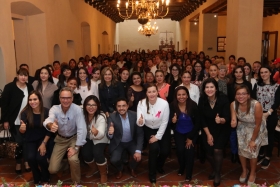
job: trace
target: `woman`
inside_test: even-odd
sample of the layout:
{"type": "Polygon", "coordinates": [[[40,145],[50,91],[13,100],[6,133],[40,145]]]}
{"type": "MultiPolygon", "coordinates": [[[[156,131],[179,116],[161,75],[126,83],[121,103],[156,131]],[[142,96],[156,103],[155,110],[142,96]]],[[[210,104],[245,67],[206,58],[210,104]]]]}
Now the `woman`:
{"type": "Polygon", "coordinates": [[[202,51],[200,51],[198,55],[197,62],[200,62],[203,66],[204,68],[204,63],[203,65],[205,58],[205,53],[202,51]]]}
{"type": "Polygon", "coordinates": [[[169,81],[168,79],[167,83],[170,84],[167,100],[169,104],[170,103],[173,101],[174,97],[174,91],[177,86],[181,84],[181,70],[179,65],[175,63],[170,66],[170,72],[171,72],[169,77],[169,81]]]}
{"type": "Polygon", "coordinates": [[[244,69],[246,80],[250,82],[252,86],[252,90],[253,88],[256,83],[256,79],[252,77],[252,69],[250,63],[245,63],[244,67],[243,67],[244,69]]]}
{"type": "Polygon", "coordinates": [[[219,79],[218,77],[218,73],[219,69],[217,65],[215,64],[211,64],[209,70],[209,76],[210,78],[214,78],[217,81],[218,85],[219,91],[225,93],[223,94],[227,95],[227,82],[224,80],[219,79]]]}
{"type": "Polygon", "coordinates": [[[82,99],[82,105],[86,97],[88,97],[90,95],[94,95],[98,97],[99,97],[98,88],[96,84],[90,80],[90,77],[88,72],[86,68],[80,68],[77,73],[78,73],[78,78],[77,87],[75,91],[75,93],[79,93],[81,95],[82,99]]]}
{"type": "MultiPolygon", "coordinates": [[[[16,143],[18,143],[19,147],[23,148],[23,157],[25,161],[25,171],[31,171],[27,161],[27,152],[25,144],[24,139],[19,131],[20,125],[20,113],[25,106],[27,105],[28,99],[27,99],[29,94],[33,89],[32,85],[26,83],[28,79],[29,72],[24,68],[20,68],[17,72],[17,76],[14,81],[5,85],[4,89],[1,96],[2,103],[1,110],[1,119],[6,130],[10,129],[11,134],[16,143]]],[[[21,174],[21,158],[16,158],[16,166],[15,170],[17,174],[21,174]]]]}
{"type": "Polygon", "coordinates": [[[57,87],[60,89],[66,86],[68,78],[71,77],[71,72],[72,74],[70,67],[67,65],[65,65],[61,67],[61,72],[58,79],[59,79],[58,84],[57,82],[57,87]]]}
{"type": "Polygon", "coordinates": [[[100,69],[98,68],[94,68],[92,71],[92,78],[91,80],[93,83],[94,81],[97,86],[101,81],[100,78],[100,69]]]}
{"type": "Polygon", "coordinates": [[[187,71],[183,72],[183,73],[181,77],[182,83],[182,84],[178,86],[183,86],[187,88],[189,93],[189,97],[197,104],[198,104],[200,94],[198,86],[195,85],[191,83],[191,73],[187,71]]]}
{"type": "Polygon", "coordinates": [[[187,88],[183,86],[180,86],[175,89],[175,98],[172,104],[170,104],[170,121],[172,126],[175,126],[174,136],[175,140],[177,157],[180,167],[178,171],[179,176],[183,175],[185,168],[187,169],[185,181],[191,181],[194,162],[194,153],[195,151],[194,146],[196,142],[198,136],[199,126],[199,119],[197,105],[191,98],[189,92],[187,88]]]}
{"type": "Polygon", "coordinates": [[[190,72],[192,75],[193,69],[193,68],[191,64],[190,64],[186,65],[186,66],[185,70],[190,72]]]}
{"type": "MultiPolygon", "coordinates": [[[[45,66],[50,70],[51,74],[52,75],[54,70],[52,65],[49,64],[45,66]]],[[[58,82],[58,79],[52,76],[53,81],[53,82],[56,86],[58,82]]]]}
{"type": "Polygon", "coordinates": [[[203,64],[200,62],[198,61],[194,63],[194,69],[193,71],[191,80],[193,84],[197,85],[199,88],[201,84],[205,77],[204,72],[203,64]]]}
{"type": "Polygon", "coordinates": [[[250,89],[245,85],[238,85],[235,90],[235,101],[231,103],[231,125],[234,129],[237,125],[238,148],[239,156],[242,168],[242,173],[239,179],[240,183],[245,183],[249,173],[248,186],[254,184],[256,176],[257,158],[259,151],[261,147],[268,144],[267,136],[266,123],[262,117],[262,113],[263,113],[261,104],[255,100],[251,99],[250,94],[250,89]],[[247,159],[251,160],[250,161],[250,173],[246,166],[247,159]]]}
{"type": "Polygon", "coordinates": [[[109,113],[116,111],[115,105],[117,98],[122,97],[125,95],[123,85],[119,82],[117,81],[116,76],[113,72],[113,71],[110,67],[106,67],[102,70],[101,75],[101,82],[98,86],[98,88],[100,99],[101,107],[102,111],[106,114],[107,118],[109,115],[109,113]]]}
{"type": "Polygon", "coordinates": [[[83,109],[85,120],[87,125],[88,133],[86,140],[86,144],[82,148],[81,152],[83,156],[84,160],[89,166],[90,168],[87,173],[85,177],[88,178],[92,177],[97,170],[97,166],[101,177],[100,183],[107,183],[107,161],[104,154],[104,151],[109,142],[109,141],[106,135],[107,123],[106,116],[101,110],[99,99],[93,95],[89,95],[85,100],[83,104],[83,109]]]}
{"type": "Polygon", "coordinates": [[[139,60],[135,66],[134,64],[134,67],[130,70],[130,74],[132,74],[134,72],[139,72],[140,73],[142,78],[144,77],[144,73],[143,62],[142,60],[139,60]]]}
{"type": "Polygon", "coordinates": [[[129,77],[129,72],[127,68],[121,68],[119,72],[120,72],[120,83],[122,84],[125,95],[126,94],[128,90],[129,85],[128,81],[129,77]]]}
{"type": "Polygon", "coordinates": [[[28,99],[28,103],[21,113],[21,124],[19,130],[24,136],[26,145],[27,153],[27,160],[32,172],[33,177],[35,186],[41,183],[50,183],[50,174],[48,170],[47,151],[47,145],[49,140],[52,133],[46,130],[47,129],[43,126],[43,122],[48,116],[49,110],[43,106],[43,100],[40,93],[35,90],[29,93],[28,99]]]}
{"type": "Polygon", "coordinates": [[[132,85],[128,88],[127,95],[129,107],[129,110],[131,110],[136,112],[137,110],[137,106],[139,101],[145,98],[145,93],[143,85],[142,87],[142,83],[141,74],[138,72],[133,72],[131,75],[131,79],[132,85]]]}
{"type": "Polygon", "coordinates": [[[53,81],[50,70],[46,67],[42,67],[40,70],[40,76],[39,80],[35,80],[32,84],[33,88],[41,94],[43,101],[42,103],[44,107],[50,109],[52,105],[53,95],[54,95],[54,91],[58,89],[56,85],[52,83],[54,82],[53,81]]]}
{"type": "Polygon", "coordinates": [[[279,84],[278,84],[273,81],[272,74],[270,67],[266,67],[264,66],[260,68],[259,73],[259,79],[253,90],[253,98],[254,98],[261,103],[263,111],[263,116],[266,120],[267,125],[266,126],[268,134],[268,145],[261,147],[259,154],[257,165],[261,164],[261,168],[263,169],[267,169],[269,167],[270,163],[270,158],[272,157],[272,153],[275,139],[274,132],[278,121],[277,110],[280,104],[280,89],[279,84]]]}
{"type": "Polygon", "coordinates": [[[75,59],[70,59],[68,63],[69,66],[71,70],[71,77],[76,76],[77,68],[77,63],[75,59]]]}
{"type": "Polygon", "coordinates": [[[149,159],[148,163],[149,167],[149,179],[151,183],[156,183],[156,173],[157,171],[162,174],[164,174],[163,166],[168,155],[170,150],[170,130],[168,127],[169,114],[169,110],[168,103],[163,99],[158,97],[157,86],[152,84],[147,87],[146,98],[142,100],[138,103],[137,110],[137,125],[144,126],[144,132],[146,141],[149,142],[149,159]]]}
{"type": "MultiPolygon", "coordinates": [[[[75,91],[77,87],[77,83],[78,81],[76,77],[71,77],[67,80],[67,84],[66,86],[70,88],[73,92],[73,103],[77,105],[82,105],[82,98],[80,94],[75,92],[75,91]]],[[[54,105],[58,105],[60,104],[59,93],[61,89],[59,89],[54,92],[54,94],[52,103],[52,107],[54,105]]]]}
{"type": "Polygon", "coordinates": [[[224,94],[219,92],[218,85],[217,81],[213,78],[208,78],[203,82],[202,87],[202,94],[199,100],[198,108],[201,112],[200,116],[202,128],[203,128],[202,135],[204,146],[207,154],[207,158],[210,163],[212,167],[213,172],[209,175],[209,179],[214,179],[213,184],[215,187],[220,185],[221,177],[221,171],[223,159],[223,150],[226,145],[229,138],[230,124],[229,122],[230,118],[230,110],[229,103],[227,98],[224,94]]]}
{"type": "Polygon", "coordinates": [[[158,68],[158,69],[163,71],[164,75],[164,79],[166,83],[169,79],[170,73],[168,73],[168,68],[167,63],[162,61],[159,65],[158,68]]]}
{"type": "Polygon", "coordinates": [[[156,70],[155,75],[157,89],[159,93],[159,95],[162,99],[167,100],[169,89],[170,85],[166,83],[165,82],[164,72],[161,70],[156,70]]]}

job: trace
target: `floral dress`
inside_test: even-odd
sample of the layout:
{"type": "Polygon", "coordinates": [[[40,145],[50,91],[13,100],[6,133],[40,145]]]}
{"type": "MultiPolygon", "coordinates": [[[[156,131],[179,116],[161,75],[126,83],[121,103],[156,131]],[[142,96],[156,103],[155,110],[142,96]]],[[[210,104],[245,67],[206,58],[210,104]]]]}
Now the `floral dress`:
{"type": "MultiPolygon", "coordinates": [[[[249,159],[256,158],[257,158],[259,151],[261,147],[268,144],[267,131],[266,126],[266,122],[264,118],[262,120],[259,133],[255,141],[256,145],[257,146],[255,151],[253,153],[248,146],[252,136],[255,126],[255,106],[257,102],[256,100],[251,100],[251,105],[249,113],[243,112],[239,110],[238,111],[237,116],[238,122],[237,129],[238,147],[238,151],[239,155],[249,159]]],[[[234,109],[235,107],[235,102],[234,104],[234,109]]]]}

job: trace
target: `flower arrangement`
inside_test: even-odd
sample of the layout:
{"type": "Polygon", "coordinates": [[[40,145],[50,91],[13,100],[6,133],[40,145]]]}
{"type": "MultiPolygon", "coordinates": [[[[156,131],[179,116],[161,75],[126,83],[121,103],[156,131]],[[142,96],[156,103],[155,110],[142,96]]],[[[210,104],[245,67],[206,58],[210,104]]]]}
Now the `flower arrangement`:
{"type": "MultiPolygon", "coordinates": [[[[154,184],[149,186],[146,185],[136,184],[133,182],[125,184],[119,184],[115,183],[110,185],[108,184],[98,184],[98,187],[211,187],[211,185],[200,185],[198,184],[198,180],[193,180],[193,184],[184,184],[178,183],[178,185],[158,185],[154,184]]],[[[74,184],[75,185],[66,185],[68,184],[63,185],[63,182],[59,180],[55,185],[46,184],[42,185],[38,185],[35,187],[86,187],[86,186],[74,184]]],[[[237,184],[236,184],[231,187],[280,187],[280,180],[279,182],[272,185],[267,185],[266,183],[262,184],[243,185],[237,184]]],[[[0,187],[30,187],[29,183],[26,183],[18,185],[19,184],[13,183],[7,183],[3,177],[1,179],[2,181],[2,185],[0,182],[0,187]]]]}

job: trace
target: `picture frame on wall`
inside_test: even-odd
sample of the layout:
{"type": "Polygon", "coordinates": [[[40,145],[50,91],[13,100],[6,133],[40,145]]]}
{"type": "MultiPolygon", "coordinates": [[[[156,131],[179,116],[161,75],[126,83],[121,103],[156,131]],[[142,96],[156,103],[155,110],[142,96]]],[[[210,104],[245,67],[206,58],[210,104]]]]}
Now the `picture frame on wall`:
{"type": "Polygon", "coordinates": [[[217,52],[225,52],[226,50],[226,37],[224,36],[219,36],[221,37],[217,37],[217,52]]]}

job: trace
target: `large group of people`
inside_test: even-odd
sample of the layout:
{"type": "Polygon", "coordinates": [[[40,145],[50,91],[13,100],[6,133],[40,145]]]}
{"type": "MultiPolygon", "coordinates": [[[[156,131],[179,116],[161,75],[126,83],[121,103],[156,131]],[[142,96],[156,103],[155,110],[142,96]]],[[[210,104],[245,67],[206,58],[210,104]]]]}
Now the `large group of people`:
{"type": "Polygon", "coordinates": [[[173,50],[133,51],[128,51],[121,53],[116,52],[111,56],[106,54],[90,58],[88,55],[79,59],[78,64],[74,58],[67,63],[54,62],[37,70],[34,77],[30,76],[27,64],[22,64],[17,72],[17,77],[5,86],[2,94],[1,117],[5,129],[9,129],[13,138],[19,145],[23,152],[22,156],[16,158],[15,172],[21,174],[21,164],[23,159],[26,171],[32,171],[35,184],[50,183],[50,175],[70,168],[72,182],[81,183],[80,160],[89,166],[84,177],[89,178],[99,171],[101,183],[107,183],[108,164],[111,163],[116,169],[116,178],[120,179],[123,174],[124,161],[128,161],[131,177],[137,177],[136,169],[142,157],[143,150],[148,146],[148,176],[151,183],[156,183],[157,173],[164,174],[164,165],[171,149],[171,139],[174,134],[178,164],[178,176],[184,175],[185,181],[191,181],[195,157],[195,147],[198,143],[202,161],[204,155],[211,165],[212,170],[208,178],[213,180],[213,186],[219,186],[221,181],[221,171],[224,157],[223,152],[229,141],[232,154],[231,158],[232,162],[240,162],[243,170],[238,181],[250,184],[254,183],[256,176],[256,168],[260,163],[263,170],[269,167],[273,149],[275,129],[278,119],[277,112],[280,102],[279,74],[280,58],[267,65],[257,61],[251,64],[243,57],[239,57],[235,62],[235,56],[231,55],[227,63],[223,57],[214,56],[210,58],[202,52],[198,54],[184,51],[177,52],[173,50]],[[246,164],[246,159],[250,159],[250,171],[246,164]],[[110,156],[105,156],[107,145],[110,156]]]}

